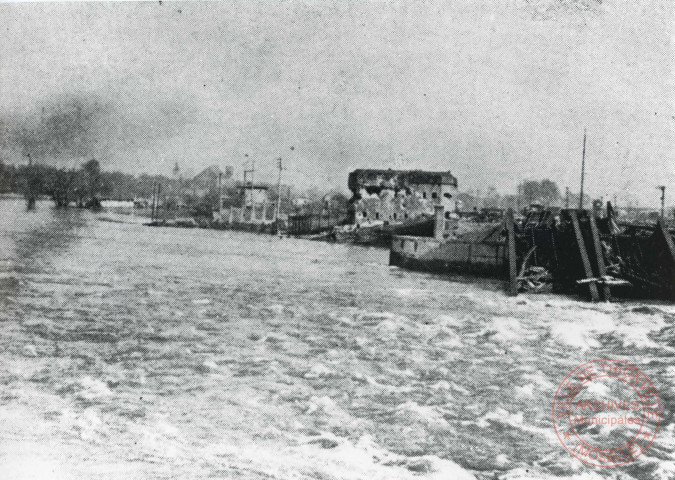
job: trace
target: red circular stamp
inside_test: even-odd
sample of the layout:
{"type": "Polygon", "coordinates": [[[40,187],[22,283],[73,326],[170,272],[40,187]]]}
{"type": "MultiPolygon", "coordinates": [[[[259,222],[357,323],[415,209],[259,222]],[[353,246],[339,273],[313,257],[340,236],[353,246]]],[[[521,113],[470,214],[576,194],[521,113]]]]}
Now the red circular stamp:
{"type": "Polygon", "coordinates": [[[636,367],[622,361],[607,359],[599,359],[582,364],[568,374],[557,389],[553,403],[552,419],[557,436],[566,450],[576,458],[587,464],[602,467],[613,467],[627,464],[640,456],[653,442],[661,421],[661,406],[657,391],[647,376],[636,367]]]}

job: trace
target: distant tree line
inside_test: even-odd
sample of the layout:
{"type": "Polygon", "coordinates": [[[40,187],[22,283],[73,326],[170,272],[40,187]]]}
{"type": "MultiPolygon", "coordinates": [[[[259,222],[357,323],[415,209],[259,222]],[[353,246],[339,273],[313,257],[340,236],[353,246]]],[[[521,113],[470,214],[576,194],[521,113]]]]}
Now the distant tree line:
{"type": "Polygon", "coordinates": [[[539,203],[545,205],[553,205],[558,203],[561,198],[560,190],[557,184],[551,180],[547,179],[540,180],[542,181],[530,180],[526,180],[519,185],[519,194],[528,204],[539,203]]]}
{"type": "Polygon", "coordinates": [[[142,175],[138,177],[117,171],[109,172],[102,170],[98,161],[92,158],[79,168],[67,168],[38,164],[14,166],[0,162],[0,193],[14,193],[23,194],[27,199],[43,196],[49,196],[57,207],[66,207],[73,205],[80,207],[96,206],[102,199],[131,200],[139,197],[148,198],[152,196],[155,185],[159,183],[169,186],[174,180],[161,176],[142,175]]]}
{"type": "MultiPolygon", "coordinates": [[[[241,188],[231,182],[223,182],[220,192],[217,181],[197,182],[191,179],[142,174],[138,176],[117,171],[104,171],[96,159],[91,159],[78,168],[67,168],[51,166],[40,163],[29,165],[17,165],[5,164],[0,160],[0,194],[7,193],[23,194],[28,200],[48,196],[58,208],[74,207],[98,207],[103,199],[128,201],[139,200],[141,204],[151,204],[153,197],[163,213],[172,212],[177,215],[204,216],[208,218],[219,203],[219,193],[229,200],[225,206],[242,206],[241,188]],[[157,196],[157,186],[162,188],[157,196]]],[[[319,212],[326,209],[346,212],[347,197],[342,193],[334,190],[324,191],[316,187],[301,191],[286,185],[281,191],[281,210],[285,213],[292,213],[296,209],[290,200],[294,198],[306,198],[310,202],[302,207],[302,212],[319,212]]],[[[270,188],[267,199],[271,202],[278,202],[277,188],[270,188]]]]}
{"type": "MultiPolygon", "coordinates": [[[[492,186],[483,191],[467,192],[461,192],[455,197],[466,211],[475,208],[508,208],[521,209],[533,204],[541,204],[547,207],[552,206],[565,206],[567,202],[571,208],[579,206],[579,194],[570,192],[568,198],[562,193],[558,185],[550,179],[526,180],[520,183],[515,194],[501,194],[492,186]]],[[[584,204],[587,208],[592,200],[588,195],[584,194],[584,204]]]]}

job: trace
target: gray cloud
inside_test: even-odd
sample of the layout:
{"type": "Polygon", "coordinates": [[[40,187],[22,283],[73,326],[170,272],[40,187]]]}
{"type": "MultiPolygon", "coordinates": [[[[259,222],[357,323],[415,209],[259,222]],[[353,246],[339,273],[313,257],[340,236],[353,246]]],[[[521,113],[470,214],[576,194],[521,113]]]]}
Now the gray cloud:
{"type": "Polygon", "coordinates": [[[240,170],[246,153],[255,158],[261,177],[274,178],[274,159],[281,155],[287,163],[287,179],[305,185],[327,182],[344,188],[348,170],[358,167],[451,168],[463,187],[511,189],[522,179],[548,177],[577,189],[583,128],[589,128],[588,189],[595,196],[626,189],[634,196],[654,197],[652,179],[674,182],[672,143],[675,139],[673,114],[672,3],[668,0],[544,0],[438,0],[426,2],[294,2],[76,3],[0,5],[7,27],[0,34],[0,118],[22,117],[52,96],[94,91],[109,109],[95,122],[98,138],[88,144],[70,143],[93,146],[113,166],[132,171],[170,172],[174,162],[197,170],[212,163],[232,164],[240,170]],[[627,187],[626,171],[634,172],[627,187]]]}
{"type": "Polygon", "coordinates": [[[83,157],[97,154],[101,138],[102,124],[110,117],[110,106],[102,102],[94,96],[80,96],[70,95],[50,100],[23,117],[15,116],[4,121],[3,145],[25,156],[29,155],[36,160],[57,161],[65,157],[83,157]]]}

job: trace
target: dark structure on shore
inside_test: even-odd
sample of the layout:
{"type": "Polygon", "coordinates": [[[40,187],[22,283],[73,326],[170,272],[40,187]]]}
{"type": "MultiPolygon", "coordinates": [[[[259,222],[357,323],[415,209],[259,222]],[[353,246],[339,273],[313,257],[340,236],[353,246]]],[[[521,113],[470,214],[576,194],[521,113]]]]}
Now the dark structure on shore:
{"type": "Polygon", "coordinates": [[[349,174],[348,187],[352,193],[349,212],[350,223],[359,224],[377,221],[392,223],[416,219],[423,216],[432,217],[435,205],[443,205],[447,212],[454,208],[454,199],[457,193],[457,179],[449,171],[439,172],[416,170],[399,170],[357,169],[349,174]]]}
{"type": "Polygon", "coordinates": [[[457,223],[445,221],[442,207],[436,208],[434,236],[394,236],[390,252],[390,264],[406,268],[447,273],[469,273],[507,279],[510,293],[551,291],[584,294],[594,301],[613,297],[654,297],[675,300],[675,244],[672,232],[660,221],[654,225],[621,223],[616,220],[612,207],[608,203],[606,216],[598,217],[596,212],[580,209],[563,209],[558,212],[546,210],[529,214],[521,220],[515,220],[512,211],[508,212],[503,221],[480,223],[466,231],[457,231],[457,223]]]}

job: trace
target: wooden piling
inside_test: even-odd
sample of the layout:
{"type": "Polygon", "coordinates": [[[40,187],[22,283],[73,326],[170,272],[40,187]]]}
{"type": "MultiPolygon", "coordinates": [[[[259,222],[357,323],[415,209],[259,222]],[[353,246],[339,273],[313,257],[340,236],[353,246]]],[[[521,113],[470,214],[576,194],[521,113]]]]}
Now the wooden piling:
{"type": "Polygon", "coordinates": [[[517,263],[516,252],[515,237],[514,214],[512,209],[508,209],[506,213],[507,244],[508,253],[509,281],[509,286],[508,291],[510,295],[517,295],[518,291],[517,278],[517,263]]]}
{"type": "MultiPolygon", "coordinates": [[[[569,214],[572,222],[580,254],[581,259],[586,277],[586,279],[590,279],[594,278],[590,262],[580,227],[576,210],[569,210],[569,214]]],[[[599,301],[599,295],[596,282],[592,279],[589,283],[589,289],[592,301],[599,301]]]]}
{"type": "MultiPolygon", "coordinates": [[[[598,274],[601,278],[606,276],[607,272],[603,252],[596,221],[592,211],[589,215],[590,228],[593,240],[593,245],[595,256],[596,265],[598,270],[598,274]]],[[[611,301],[611,293],[609,285],[606,283],[602,283],[602,294],[605,301],[611,301]]]]}
{"type": "Polygon", "coordinates": [[[434,205],[434,236],[436,240],[443,240],[445,230],[444,205],[434,205]]]}

